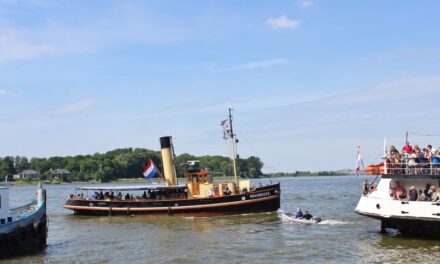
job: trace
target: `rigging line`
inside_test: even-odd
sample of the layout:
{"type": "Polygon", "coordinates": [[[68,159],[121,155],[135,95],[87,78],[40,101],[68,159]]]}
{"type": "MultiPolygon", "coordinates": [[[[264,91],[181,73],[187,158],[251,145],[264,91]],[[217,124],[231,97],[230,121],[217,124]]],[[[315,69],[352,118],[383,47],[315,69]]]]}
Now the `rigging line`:
{"type": "Polygon", "coordinates": [[[426,136],[431,137],[429,136],[436,137],[440,137],[440,135],[438,134],[425,134],[414,132],[407,132],[410,134],[420,136],[426,136]]]}
{"type": "Polygon", "coordinates": [[[383,152],[380,153],[380,154],[376,156],[377,157],[373,159],[370,163],[372,164],[376,162],[382,155],[383,157],[383,152]]]}

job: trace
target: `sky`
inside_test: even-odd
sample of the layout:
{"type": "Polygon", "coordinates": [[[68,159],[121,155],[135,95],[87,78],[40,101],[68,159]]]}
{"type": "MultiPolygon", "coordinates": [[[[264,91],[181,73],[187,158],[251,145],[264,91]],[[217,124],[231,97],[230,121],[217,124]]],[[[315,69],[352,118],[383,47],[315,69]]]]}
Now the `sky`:
{"type": "Polygon", "coordinates": [[[365,163],[379,163],[385,140],[400,149],[405,140],[405,132],[410,131],[409,141],[413,144],[440,146],[440,137],[427,137],[422,134],[439,135],[440,65],[440,1],[331,1],[315,0],[253,1],[130,1],[0,0],[0,156],[14,155],[45,157],[100,153],[118,148],[137,147],[160,150],[159,137],[172,135],[176,154],[188,153],[196,155],[231,155],[230,143],[222,139],[221,121],[226,119],[229,107],[233,108],[233,125],[239,141],[238,150],[240,157],[259,156],[264,164],[263,172],[290,172],[298,170],[335,170],[355,167],[356,149],[359,145],[365,163]]]}

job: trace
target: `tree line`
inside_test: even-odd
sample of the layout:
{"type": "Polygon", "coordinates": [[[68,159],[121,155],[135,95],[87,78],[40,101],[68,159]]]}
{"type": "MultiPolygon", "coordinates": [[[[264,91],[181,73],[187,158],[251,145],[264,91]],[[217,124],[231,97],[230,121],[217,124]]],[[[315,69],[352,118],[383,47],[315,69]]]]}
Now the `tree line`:
{"type": "MultiPolygon", "coordinates": [[[[4,181],[5,177],[11,176],[19,173],[24,170],[31,169],[37,171],[40,175],[40,180],[52,180],[51,169],[65,169],[71,172],[73,181],[97,181],[106,182],[123,178],[136,178],[143,177],[142,173],[148,160],[151,159],[159,170],[163,172],[160,152],[141,148],[123,148],[106,152],[105,154],[97,153],[90,155],[82,155],[62,157],[39,158],[35,157],[29,159],[23,156],[11,157],[13,156],[0,157],[0,181],[4,181]]],[[[221,156],[200,156],[198,157],[185,153],[175,157],[176,169],[178,177],[184,177],[185,169],[182,165],[191,160],[200,160],[200,168],[206,168],[217,176],[232,175],[232,163],[230,158],[221,156]]],[[[242,177],[257,178],[263,175],[261,171],[263,164],[258,157],[252,156],[245,159],[239,158],[237,161],[237,173],[242,177]]]]}

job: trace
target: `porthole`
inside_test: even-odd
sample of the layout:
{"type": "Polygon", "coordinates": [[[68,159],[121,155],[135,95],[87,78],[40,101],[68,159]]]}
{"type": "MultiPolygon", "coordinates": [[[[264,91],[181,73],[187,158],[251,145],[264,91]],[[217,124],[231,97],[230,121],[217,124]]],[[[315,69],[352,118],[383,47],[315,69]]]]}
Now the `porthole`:
{"type": "Polygon", "coordinates": [[[381,208],[380,204],[376,204],[376,208],[379,209],[381,208]]]}

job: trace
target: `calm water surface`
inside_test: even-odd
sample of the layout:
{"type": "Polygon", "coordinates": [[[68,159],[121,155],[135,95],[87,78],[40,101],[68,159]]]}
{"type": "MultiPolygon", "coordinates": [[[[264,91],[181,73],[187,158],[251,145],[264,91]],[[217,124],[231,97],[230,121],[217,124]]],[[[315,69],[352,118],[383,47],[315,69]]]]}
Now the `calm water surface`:
{"type": "MultiPolygon", "coordinates": [[[[306,225],[291,223],[283,219],[281,212],[232,216],[195,218],[189,217],[93,217],[75,216],[69,211],[62,208],[65,198],[77,186],[73,185],[47,185],[48,201],[48,212],[50,219],[48,246],[45,252],[30,256],[17,257],[1,261],[3,263],[244,263],[303,263],[307,262],[322,263],[404,263],[414,262],[440,263],[440,240],[427,240],[408,237],[394,237],[378,233],[380,225],[378,221],[360,216],[353,212],[359,198],[361,179],[356,177],[344,176],[342,177],[312,177],[280,178],[282,190],[282,210],[292,212],[297,207],[309,209],[313,214],[321,217],[325,221],[316,225],[306,225]]],[[[16,206],[33,199],[36,186],[13,186],[10,191],[11,203],[16,206]]]]}

